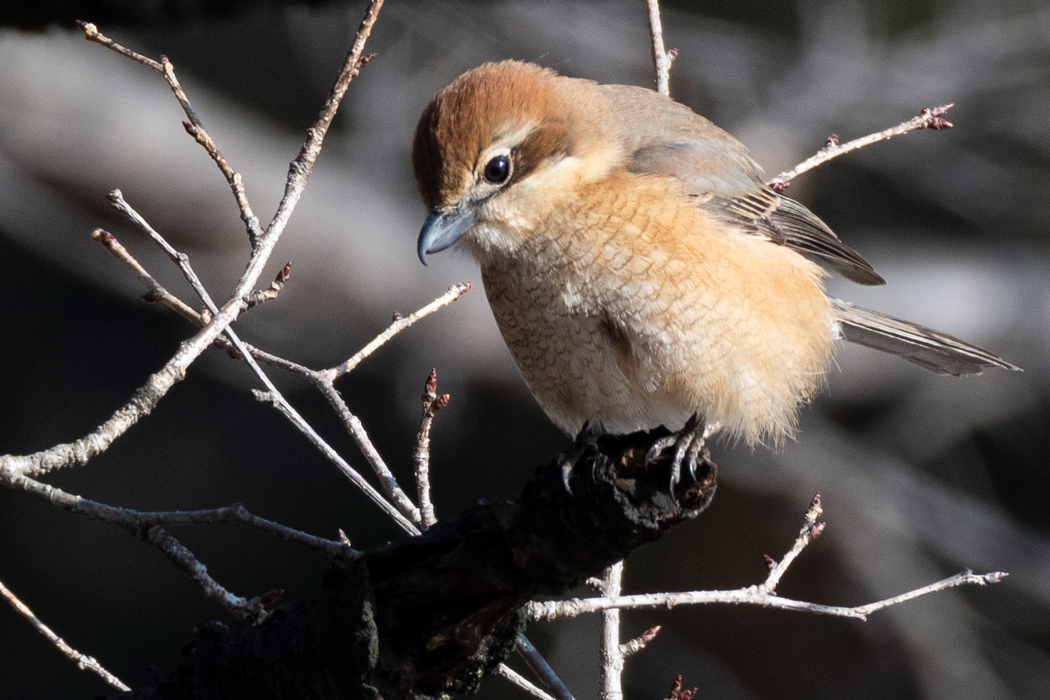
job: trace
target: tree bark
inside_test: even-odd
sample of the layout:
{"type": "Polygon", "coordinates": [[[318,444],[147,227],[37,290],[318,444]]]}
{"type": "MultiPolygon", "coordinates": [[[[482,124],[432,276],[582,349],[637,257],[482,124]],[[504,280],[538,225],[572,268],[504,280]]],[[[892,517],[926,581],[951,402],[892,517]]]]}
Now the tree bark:
{"type": "Polygon", "coordinates": [[[699,515],[714,495],[717,467],[706,459],[693,482],[688,477],[669,493],[669,456],[646,464],[649,446],[668,431],[660,429],[626,436],[605,436],[574,446],[569,492],[565,487],[560,459],[540,468],[515,502],[482,503],[455,517],[443,519],[421,535],[388,545],[351,561],[334,561],[324,575],[321,598],[282,605],[261,624],[212,622],[198,627],[195,641],[185,649],[185,663],[164,682],[114,697],[129,698],[210,698],[258,700],[305,697],[344,700],[409,698],[423,700],[444,694],[470,692],[510,654],[524,622],[520,607],[535,596],[559,596],[682,522],[699,515]]]}

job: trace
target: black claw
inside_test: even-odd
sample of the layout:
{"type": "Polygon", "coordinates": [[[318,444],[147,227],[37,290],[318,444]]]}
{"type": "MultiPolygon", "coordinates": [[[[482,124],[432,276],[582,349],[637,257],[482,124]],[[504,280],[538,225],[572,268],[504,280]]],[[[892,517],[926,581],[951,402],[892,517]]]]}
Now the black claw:
{"type": "Polygon", "coordinates": [[[646,461],[651,464],[665,448],[675,447],[674,456],[672,460],[669,482],[669,493],[673,496],[675,488],[681,479],[683,463],[693,483],[696,483],[696,468],[703,451],[705,440],[705,425],[698,415],[694,414],[682,429],[672,435],[657,440],[652,446],[647,454],[646,461]]]}
{"type": "Polygon", "coordinates": [[[588,420],[584,424],[567,451],[559,455],[558,460],[561,468],[563,485],[566,492],[570,497],[574,497],[570,484],[570,480],[576,464],[591,447],[598,452],[597,440],[602,433],[602,428],[600,424],[588,420]]]}
{"type": "Polygon", "coordinates": [[[669,483],[668,493],[673,497],[677,485],[680,480],[680,466],[676,464],[672,464],[669,483]]]}

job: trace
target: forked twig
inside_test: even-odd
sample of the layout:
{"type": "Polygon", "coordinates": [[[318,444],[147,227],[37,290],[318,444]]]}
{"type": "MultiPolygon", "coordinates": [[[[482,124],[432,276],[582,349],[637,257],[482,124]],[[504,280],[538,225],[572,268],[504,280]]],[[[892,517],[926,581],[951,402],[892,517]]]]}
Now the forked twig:
{"type": "Polygon", "coordinates": [[[820,536],[824,531],[826,523],[817,521],[823,512],[821,495],[817,492],[804,516],[804,523],[792,547],[778,563],[766,554],[765,559],[769,568],[769,573],[765,582],[761,585],[768,593],[773,593],[781,578],[786,572],[789,567],[808,544],[820,536]]]}
{"type": "Polygon", "coordinates": [[[153,60],[115,42],[101,33],[93,23],[77,22],[87,40],[97,43],[119,54],[148,67],[162,75],[185,113],[189,121],[183,123],[185,129],[206,151],[220,169],[231,188],[247,230],[253,249],[262,233],[258,219],[253,213],[246,196],[242,176],[230,166],[205,128],[192,106],[175,73],[173,65],[166,56],[162,56],[160,61],[153,60]]]}

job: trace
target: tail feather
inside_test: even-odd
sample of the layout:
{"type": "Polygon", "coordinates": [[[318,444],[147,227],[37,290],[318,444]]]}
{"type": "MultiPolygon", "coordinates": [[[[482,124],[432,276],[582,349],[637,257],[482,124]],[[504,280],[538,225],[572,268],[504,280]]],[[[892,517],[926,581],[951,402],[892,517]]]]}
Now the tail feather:
{"type": "Polygon", "coordinates": [[[846,340],[898,356],[934,372],[959,376],[963,374],[980,374],[985,367],[997,367],[1009,370],[1020,370],[1020,368],[985,350],[947,334],[929,328],[856,306],[840,300],[832,299],[840,332],[846,340]]]}

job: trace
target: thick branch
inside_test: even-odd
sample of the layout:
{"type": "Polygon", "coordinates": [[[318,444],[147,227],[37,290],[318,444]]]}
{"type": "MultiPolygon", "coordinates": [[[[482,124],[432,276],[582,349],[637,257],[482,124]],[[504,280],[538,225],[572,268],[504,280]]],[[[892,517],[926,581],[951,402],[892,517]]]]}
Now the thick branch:
{"type": "Polygon", "coordinates": [[[669,459],[646,465],[646,455],[654,440],[669,434],[663,430],[645,434],[600,437],[597,446],[586,447],[571,474],[571,494],[564,489],[562,466],[557,460],[540,470],[515,503],[483,503],[456,517],[440,521],[419,536],[405,539],[355,559],[335,562],[327,574],[319,600],[297,602],[276,609],[260,624],[239,623],[203,626],[181,672],[167,682],[185,697],[207,696],[222,687],[223,697],[260,699],[296,697],[335,698],[425,698],[472,691],[513,649],[523,622],[521,605],[536,594],[561,594],[701,511],[714,493],[715,467],[708,463],[696,483],[680,484],[673,497],[667,490],[669,459]]]}

